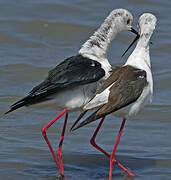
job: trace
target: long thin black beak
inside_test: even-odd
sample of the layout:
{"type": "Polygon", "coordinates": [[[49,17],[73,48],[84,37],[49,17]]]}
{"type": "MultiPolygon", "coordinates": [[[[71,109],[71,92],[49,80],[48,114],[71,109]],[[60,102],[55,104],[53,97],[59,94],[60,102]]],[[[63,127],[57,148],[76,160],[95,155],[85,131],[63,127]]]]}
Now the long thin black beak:
{"type": "Polygon", "coordinates": [[[137,35],[136,37],[126,50],[121,57],[123,57],[132,46],[139,38],[140,37],[139,33],[134,29],[132,27],[130,31],[137,35]]]}
{"type": "Polygon", "coordinates": [[[136,30],[131,27],[131,30],[130,31],[137,35],[138,37],[139,35],[139,34],[136,30]]]}

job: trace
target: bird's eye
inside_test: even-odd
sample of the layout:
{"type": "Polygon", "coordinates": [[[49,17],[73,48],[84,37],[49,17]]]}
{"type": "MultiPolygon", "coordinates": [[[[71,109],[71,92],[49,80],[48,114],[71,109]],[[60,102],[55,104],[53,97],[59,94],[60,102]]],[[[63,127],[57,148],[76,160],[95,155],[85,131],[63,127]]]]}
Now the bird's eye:
{"type": "Polygon", "coordinates": [[[127,22],[127,24],[130,24],[130,19],[128,19],[127,22]]]}

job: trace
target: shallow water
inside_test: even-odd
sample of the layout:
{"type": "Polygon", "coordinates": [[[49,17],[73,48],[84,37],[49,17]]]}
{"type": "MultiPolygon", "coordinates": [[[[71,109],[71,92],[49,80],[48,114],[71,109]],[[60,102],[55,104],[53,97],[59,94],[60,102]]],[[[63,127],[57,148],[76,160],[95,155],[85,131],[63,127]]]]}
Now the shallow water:
{"type": "MultiPolygon", "coordinates": [[[[151,56],[154,81],[154,95],[152,104],[145,107],[139,115],[126,122],[126,126],[117,151],[117,159],[137,175],[134,179],[143,180],[166,180],[171,178],[171,143],[170,138],[171,120],[171,93],[170,89],[171,73],[171,63],[170,58],[171,38],[170,34],[171,30],[171,0],[162,1],[156,0],[123,0],[116,2],[111,0],[107,1],[91,1],[71,0],[70,2],[54,0],[44,1],[40,0],[20,1],[0,0],[0,75],[1,79],[0,102],[0,111],[1,115],[0,122],[0,179],[13,180],[33,179],[40,180],[44,179],[48,180],[52,180],[56,179],[57,171],[55,164],[41,135],[41,128],[53,118],[57,113],[55,105],[24,108],[3,117],[3,113],[8,110],[9,105],[25,95],[36,85],[45,78],[48,70],[66,58],[76,54],[82,44],[94,31],[103,21],[110,11],[116,8],[125,8],[131,11],[134,16],[134,26],[136,26],[137,18],[144,12],[152,12],[157,16],[158,20],[156,31],[152,39],[151,52],[151,56]]],[[[76,180],[108,179],[109,164],[109,160],[91,146],[89,141],[97,124],[97,122],[91,124],[73,133],[69,133],[69,129],[79,113],[72,113],[69,117],[69,122],[63,148],[64,167],[67,179],[76,180]]],[[[121,121],[121,120],[111,116],[108,116],[97,138],[97,143],[101,145],[106,151],[111,152],[121,121]]],[[[129,33],[121,33],[111,45],[109,55],[109,59],[112,64],[116,65],[124,63],[131,50],[123,59],[119,58],[134,36],[129,33]]],[[[57,144],[63,121],[61,120],[48,130],[48,134],[53,144],[57,144]]],[[[113,172],[114,179],[120,180],[124,180],[128,179],[122,171],[116,166],[113,172]]]]}

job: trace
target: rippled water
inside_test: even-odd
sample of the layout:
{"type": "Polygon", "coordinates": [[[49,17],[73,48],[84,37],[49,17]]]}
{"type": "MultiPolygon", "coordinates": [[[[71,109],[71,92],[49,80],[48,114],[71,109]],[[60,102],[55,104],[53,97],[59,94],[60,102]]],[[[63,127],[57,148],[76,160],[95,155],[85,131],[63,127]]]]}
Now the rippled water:
{"type": "MultiPolygon", "coordinates": [[[[0,83],[1,87],[0,92],[0,111],[1,115],[0,122],[0,179],[13,180],[33,179],[40,180],[44,179],[48,180],[52,180],[56,179],[57,172],[55,164],[41,135],[41,128],[53,118],[57,113],[55,105],[24,108],[3,117],[3,113],[8,110],[9,105],[25,95],[37,84],[43,80],[49,69],[53,67],[67,57],[76,54],[81,45],[94,31],[103,21],[110,11],[116,8],[125,8],[131,11],[134,16],[134,26],[136,26],[137,18],[144,12],[152,12],[157,16],[158,20],[156,31],[152,39],[151,52],[154,80],[154,92],[153,103],[149,105],[137,116],[128,121],[119,145],[117,152],[117,159],[137,175],[134,179],[147,180],[163,180],[170,179],[171,175],[171,140],[170,142],[171,116],[171,62],[170,58],[171,38],[170,34],[171,30],[171,0],[160,1],[162,0],[123,0],[116,2],[111,0],[107,1],[92,1],[72,0],[69,2],[65,1],[53,0],[46,1],[38,0],[20,1],[0,0],[0,83]]],[[[109,164],[109,160],[96,150],[89,144],[89,140],[98,122],[92,124],[73,133],[69,133],[69,128],[79,114],[74,112],[69,118],[70,118],[63,148],[64,166],[67,179],[79,180],[108,179],[109,164]]],[[[108,116],[96,141],[109,152],[112,150],[116,134],[122,120],[108,116]]],[[[120,56],[133,37],[127,33],[121,33],[112,44],[109,53],[109,59],[112,64],[115,65],[124,63],[128,54],[122,61],[120,56]]],[[[63,121],[61,120],[48,130],[48,134],[53,144],[57,144],[63,121]]],[[[127,179],[124,173],[116,166],[113,172],[114,179],[127,179]]]]}

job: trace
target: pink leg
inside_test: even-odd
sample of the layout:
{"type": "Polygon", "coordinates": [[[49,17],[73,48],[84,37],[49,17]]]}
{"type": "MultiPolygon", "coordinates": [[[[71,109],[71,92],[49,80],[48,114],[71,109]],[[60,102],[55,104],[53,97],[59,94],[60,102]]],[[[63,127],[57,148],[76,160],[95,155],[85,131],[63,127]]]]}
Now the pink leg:
{"type": "MultiPolygon", "coordinates": [[[[124,118],[121,125],[117,138],[113,149],[112,153],[110,157],[110,169],[109,176],[109,180],[112,180],[112,174],[113,162],[115,162],[115,153],[120,140],[120,137],[122,133],[125,123],[126,119],[124,118]]],[[[135,176],[135,175],[127,170],[127,174],[130,176],[135,176]]]]}
{"type": "Polygon", "coordinates": [[[54,159],[56,163],[57,167],[59,170],[59,176],[60,178],[64,177],[64,171],[62,159],[62,152],[61,152],[64,136],[65,131],[68,117],[68,114],[67,109],[65,109],[50,122],[44,127],[42,129],[42,134],[45,140],[48,145],[54,159]],[[65,114],[66,113],[65,119],[64,122],[63,129],[61,135],[60,141],[57,153],[57,157],[56,154],[54,152],[54,151],[46,134],[47,129],[56,121],[62,116],[65,114]]]}
{"type": "MultiPolygon", "coordinates": [[[[100,147],[96,144],[95,139],[97,135],[97,133],[98,133],[101,126],[104,121],[105,117],[103,117],[100,122],[93,135],[90,141],[91,144],[97,149],[103,153],[109,158],[110,158],[110,155],[106,152],[100,147]]],[[[127,169],[114,159],[113,161],[121,168],[129,175],[131,174],[134,175],[132,173],[127,170],[127,169]]]]}

